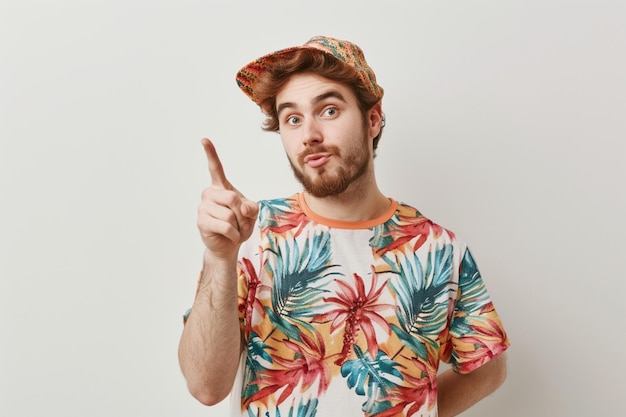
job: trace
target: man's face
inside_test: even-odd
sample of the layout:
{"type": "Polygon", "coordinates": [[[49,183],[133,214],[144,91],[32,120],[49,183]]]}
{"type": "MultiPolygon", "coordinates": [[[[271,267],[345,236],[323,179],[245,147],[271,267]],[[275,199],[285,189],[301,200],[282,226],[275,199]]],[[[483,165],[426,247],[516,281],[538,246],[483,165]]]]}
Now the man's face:
{"type": "Polygon", "coordinates": [[[348,87],[315,74],[306,73],[293,75],[277,94],[276,101],[281,138],[295,176],[300,181],[307,192],[316,197],[336,196],[342,193],[354,182],[362,179],[373,170],[372,141],[374,130],[370,125],[368,118],[364,118],[352,90],[348,87]]]}

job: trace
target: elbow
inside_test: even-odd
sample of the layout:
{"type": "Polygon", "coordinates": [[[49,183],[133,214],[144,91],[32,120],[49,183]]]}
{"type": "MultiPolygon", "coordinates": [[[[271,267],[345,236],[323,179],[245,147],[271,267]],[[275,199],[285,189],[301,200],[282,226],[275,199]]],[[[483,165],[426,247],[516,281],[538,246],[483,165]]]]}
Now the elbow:
{"type": "Polygon", "coordinates": [[[211,406],[215,405],[219,403],[227,397],[231,390],[223,389],[213,389],[205,385],[196,385],[188,384],[188,389],[191,395],[198,401],[202,404],[206,406],[211,406]]]}

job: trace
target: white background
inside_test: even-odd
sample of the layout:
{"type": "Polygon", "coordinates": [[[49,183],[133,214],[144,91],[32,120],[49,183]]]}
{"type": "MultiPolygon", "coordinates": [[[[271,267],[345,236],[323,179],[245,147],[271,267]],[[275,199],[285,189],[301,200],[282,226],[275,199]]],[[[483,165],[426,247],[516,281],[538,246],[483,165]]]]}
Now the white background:
{"type": "Polygon", "coordinates": [[[181,316],[192,301],[203,248],[194,223],[200,193],[209,180],[200,140],[205,135],[214,139],[230,180],[251,199],[279,197],[297,190],[277,136],[260,131],[261,113],[236,87],[233,76],[242,65],[268,51],[302,43],[317,33],[352,40],[361,46],[386,92],[383,107],[388,119],[376,162],[380,186],[386,194],[407,201],[469,242],[510,336],[509,376],[502,388],[464,416],[623,416],[625,336],[623,302],[626,213],[626,3],[618,1],[295,1],[4,1],[0,5],[0,411],[2,417],[63,416],[142,416],[159,417],[224,416],[225,403],[207,409],[189,396],[178,367],[176,351],[182,324],[181,316]]]}

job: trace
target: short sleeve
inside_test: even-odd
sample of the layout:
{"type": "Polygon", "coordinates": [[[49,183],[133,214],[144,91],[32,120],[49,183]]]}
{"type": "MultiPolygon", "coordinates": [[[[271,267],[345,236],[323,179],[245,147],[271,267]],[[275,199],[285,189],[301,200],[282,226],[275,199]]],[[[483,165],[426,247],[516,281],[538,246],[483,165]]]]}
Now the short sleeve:
{"type": "Polygon", "coordinates": [[[442,358],[445,362],[450,362],[454,370],[459,373],[464,374],[471,372],[506,350],[510,344],[507,334],[490,298],[480,273],[470,251],[466,248],[461,260],[459,270],[459,284],[448,336],[443,349],[442,358]]]}

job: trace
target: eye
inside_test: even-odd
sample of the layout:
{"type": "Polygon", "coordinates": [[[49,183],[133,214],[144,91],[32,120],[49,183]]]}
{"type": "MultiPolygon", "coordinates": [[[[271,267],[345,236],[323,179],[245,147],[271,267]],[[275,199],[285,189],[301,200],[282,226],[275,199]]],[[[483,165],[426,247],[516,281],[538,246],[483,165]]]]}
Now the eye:
{"type": "Polygon", "coordinates": [[[323,113],[323,116],[328,117],[332,117],[336,115],[337,113],[337,109],[334,107],[329,107],[325,109],[323,113]]]}
{"type": "Polygon", "coordinates": [[[286,123],[290,125],[297,125],[301,120],[299,117],[295,116],[291,116],[286,119],[286,123]]]}

